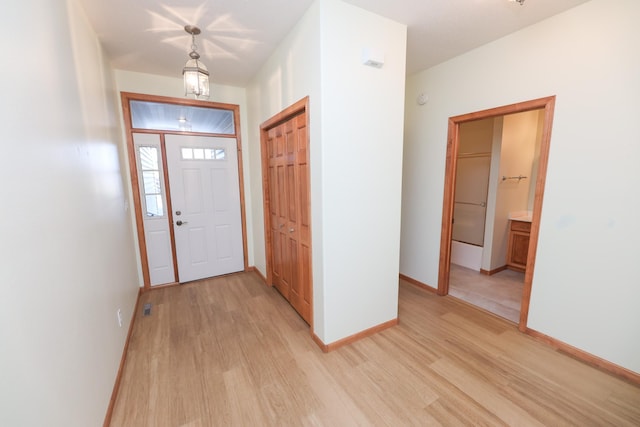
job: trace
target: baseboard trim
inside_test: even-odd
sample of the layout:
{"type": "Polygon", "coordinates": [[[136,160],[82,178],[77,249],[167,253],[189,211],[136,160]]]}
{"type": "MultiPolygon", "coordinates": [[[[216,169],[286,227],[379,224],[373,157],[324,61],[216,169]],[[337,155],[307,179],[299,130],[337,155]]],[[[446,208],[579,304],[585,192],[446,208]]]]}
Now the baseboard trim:
{"type": "Polygon", "coordinates": [[[640,385],[640,374],[606,360],[570,345],[564,342],[554,338],[532,329],[528,328],[524,332],[533,338],[550,346],[561,352],[592,366],[622,378],[636,385],[640,385]]]}
{"type": "Polygon", "coordinates": [[[433,293],[437,295],[437,288],[435,288],[419,281],[403,274],[399,274],[399,278],[415,286],[433,293]]]}
{"type": "Polygon", "coordinates": [[[249,272],[253,272],[257,274],[264,283],[265,285],[267,284],[267,280],[265,276],[262,274],[258,268],[254,266],[250,266],[247,270],[249,272]]]}
{"type": "Polygon", "coordinates": [[[328,353],[328,346],[316,335],[314,331],[311,332],[311,337],[312,339],[324,353],[328,353]]]}
{"type": "Polygon", "coordinates": [[[140,297],[145,290],[144,288],[140,288],[137,296],[135,305],[124,346],[119,367],[117,373],[111,397],[103,425],[103,427],[108,427],[110,426],[115,404],[117,398],[125,363],[129,345],[133,330],[135,319],[138,312],[140,301],[140,297]]]}
{"type": "Polygon", "coordinates": [[[490,276],[499,272],[506,270],[508,267],[505,265],[501,267],[495,269],[489,270],[480,269],[480,273],[484,275],[490,276]]]}
{"type": "Polygon", "coordinates": [[[163,284],[159,285],[156,285],[150,286],[146,288],[142,288],[142,293],[146,292],[164,288],[167,288],[179,286],[182,284],[179,282],[172,282],[170,283],[163,284]]]}
{"type": "Polygon", "coordinates": [[[364,338],[374,335],[384,330],[397,325],[400,321],[396,318],[391,320],[367,329],[355,334],[329,344],[325,344],[315,333],[312,334],[312,338],[325,354],[326,353],[333,351],[339,348],[353,343],[364,338]]]}

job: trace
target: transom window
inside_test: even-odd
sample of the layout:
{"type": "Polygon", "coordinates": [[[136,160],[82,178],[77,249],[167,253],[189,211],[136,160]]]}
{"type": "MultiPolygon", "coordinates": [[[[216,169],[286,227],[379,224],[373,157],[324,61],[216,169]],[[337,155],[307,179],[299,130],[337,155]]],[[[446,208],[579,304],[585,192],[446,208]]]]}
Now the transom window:
{"type": "Polygon", "coordinates": [[[132,127],[136,129],[194,132],[228,135],[235,135],[234,114],[232,110],[204,107],[200,107],[135,100],[130,100],[132,127]]]}

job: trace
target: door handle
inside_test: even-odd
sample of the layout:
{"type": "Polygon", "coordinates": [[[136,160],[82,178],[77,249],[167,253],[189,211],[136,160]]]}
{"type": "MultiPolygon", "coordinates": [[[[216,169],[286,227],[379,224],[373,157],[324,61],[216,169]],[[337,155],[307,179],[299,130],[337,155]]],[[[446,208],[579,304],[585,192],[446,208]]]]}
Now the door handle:
{"type": "Polygon", "coordinates": [[[178,220],[176,223],[177,226],[182,226],[183,224],[187,224],[188,222],[186,221],[178,220]]]}
{"type": "Polygon", "coordinates": [[[290,233],[294,232],[294,228],[290,228],[289,231],[290,233]]]}

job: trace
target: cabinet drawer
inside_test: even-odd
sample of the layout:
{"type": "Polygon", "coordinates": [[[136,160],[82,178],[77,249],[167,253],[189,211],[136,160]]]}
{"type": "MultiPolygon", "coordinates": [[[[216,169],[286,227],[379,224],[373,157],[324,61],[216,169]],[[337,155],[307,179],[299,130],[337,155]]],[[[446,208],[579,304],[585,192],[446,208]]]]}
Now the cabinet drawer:
{"type": "Polygon", "coordinates": [[[529,222],[511,220],[511,230],[515,231],[530,232],[531,227],[531,223],[529,222]]]}

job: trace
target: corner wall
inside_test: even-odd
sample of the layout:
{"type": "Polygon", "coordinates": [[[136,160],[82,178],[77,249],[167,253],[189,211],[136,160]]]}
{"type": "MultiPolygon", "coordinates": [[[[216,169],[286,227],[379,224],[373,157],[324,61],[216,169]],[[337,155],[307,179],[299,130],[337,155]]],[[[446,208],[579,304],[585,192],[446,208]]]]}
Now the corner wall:
{"type": "Polygon", "coordinates": [[[406,103],[402,246],[401,273],[433,286],[437,283],[448,117],[551,95],[557,96],[528,325],[533,329],[638,373],[640,368],[640,311],[637,307],[640,295],[636,265],[640,255],[640,225],[636,213],[640,205],[640,177],[637,120],[640,91],[640,53],[636,42],[640,37],[640,3],[634,0],[594,0],[410,77],[407,86],[407,100],[413,101],[418,93],[425,92],[431,101],[423,108],[412,102],[406,103]]]}
{"type": "MultiPolygon", "coordinates": [[[[319,156],[319,145],[313,142],[320,140],[320,49],[319,26],[319,7],[317,1],[309,9],[255,76],[247,88],[247,97],[250,101],[248,112],[248,129],[252,175],[250,184],[253,202],[252,210],[253,216],[253,238],[255,242],[255,266],[266,276],[266,261],[264,231],[262,176],[260,141],[260,124],[306,96],[310,97],[310,149],[312,159],[310,176],[312,189],[311,212],[312,219],[321,217],[321,199],[317,197],[320,167],[319,156]]],[[[313,223],[312,234],[314,250],[314,265],[319,263],[315,248],[322,246],[321,225],[313,223]]],[[[314,281],[319,279],[314,270],[314,281]]]]}
{"type": "Polygon", "coordinates": [[[278,47],[254,78],[247,89],[247,97],[250,101],[248,113],[251,167],[252,173],[250,184],[253,203],[252,207],[255,266],[263,275],[267,275],[265,243],[260,135],[260,126],[263,122],[303,98],[309,96],[310,179],[311,199],[313,291],[314,290],[313,309],[317,333],[322,324],[321,320],[324,312],[323,297],[322,255],[323,229],[322,219],[321,174],[322,163],[321,150],[321,110],[322,98],[320,92],[320,36],[319,5],[316,1],[278,47]]]}
{"type": "Polygon", "coordinates": [[[330,343],[397,318],[398,304],[401,194],[406,50],[406,26],[337,0],[322,1],[321,27],[322,31],[322,185],[324,234],[323,239],[325,310],[326,308],[323,342],[330,343]],[[380,69],[362,65],[362,48],[367,48],[384,53],[384,65],[380,69]]]}
{"type": "Polygon", "coordinates": [[[397,317],[403,103],[405,72],[406,27],[337,0],[317,0],[254,79],[247,93],[251,101],[250,122],[253,179],[252,183],[256,253],[256,265],[265,273],[264,234],[259,136],[259,124],[306,95],[310,98],[311,209],[313,253],[314,332],[324,343],[329,344],[397,317]],[[361,50],[368,47],[382,50],[386,54],[384,68],[376,69],[361,65],[361,50]]]}

